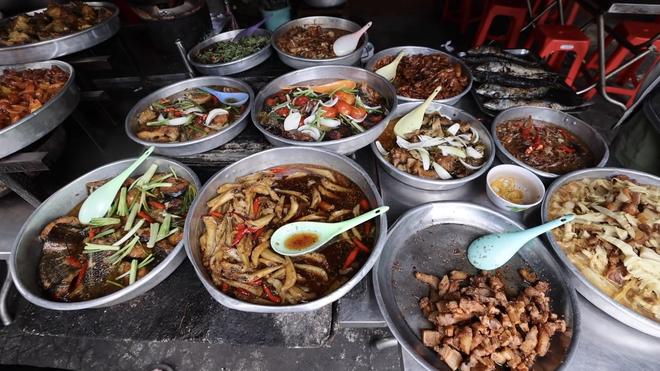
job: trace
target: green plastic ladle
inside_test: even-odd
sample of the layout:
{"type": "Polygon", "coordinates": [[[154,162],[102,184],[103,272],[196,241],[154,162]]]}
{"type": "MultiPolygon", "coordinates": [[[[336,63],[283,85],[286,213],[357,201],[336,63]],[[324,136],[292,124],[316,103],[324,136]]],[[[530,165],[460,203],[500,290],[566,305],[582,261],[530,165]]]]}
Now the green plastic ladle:
{"type": "Polygon", "coordinates": [[[442,90],[442,86],[438,86],[424,102],[419,106],[415,109],[404,116],[396,123],[393,130],[396,135],[401,137],[405,137],[405,134],[413,132],[417,130],[421,127],[426,110],[430,104],[435,98],[438,93],[442,90]]]}
{"type": "Polygon", "coordinates": [[[491,270],[499,268],[505,264],[528,242],[539,235],[558,227],[575,219],[575,215],[571,214],[533,228],[517,232],[502,233],[490,234],[479,238],[472,242],[468,248],[467,253],[468,259],[473,266],[481,270],[491,270]]]}
{"type": "Polygon", "coordinates": [[[86,224],[90,222],[94,218],[99,218],[106,215],[123,183],[140,164],[142,164],[153,151],[155,147],[151,146],[134,163],[121,173],[114,178],[97,189],[84,201],[79,211],[78,217],[81,223],[86,224]]]}
{"type": "Polygon", "coordinates": [[[306,254],[316,250],[322,247],[333,238],[341,233],[367,221],[390,210],[388,206],[381,206],[352,219],[341,222],[333,223],[309,222],[296,222],[284,225],[276,230],[271,237],[270,242],[272,249],[282,255],[294,256],[306,254]]]}

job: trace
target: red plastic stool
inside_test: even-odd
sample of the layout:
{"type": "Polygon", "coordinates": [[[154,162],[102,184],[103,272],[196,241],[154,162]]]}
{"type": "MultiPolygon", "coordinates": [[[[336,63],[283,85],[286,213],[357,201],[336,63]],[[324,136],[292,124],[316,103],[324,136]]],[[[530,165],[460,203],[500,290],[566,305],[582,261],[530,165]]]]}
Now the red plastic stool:
{"type": "MultiPolygon", "coordinates": [[[[624,21],[615,26],[615,31],[633,45],[639,45],[644,43],[656,36],[660,31],[660,24],[636,21],[624,21]]],[[[630,106],[640,84],[636,76],[637,71],[645,58],[642,58],[618,73],[614,81],[617,85],[618,83],[622,87],[606,86],[606,92],[625,95],[630,97],[627,105],[630,106]],[[628,81],[632,82],[633,88],[624,88],[628,81]]],[[[607,59],[605,66],[605,73],[607,74],[614,70],[624,62],[631,53],[627,48],[619,44],[607,59]]],[[[598,53],[596,50],[586,62],[586,68],[598,70],[598,53]]],[[[595,88],[583,95],[589,99],[596,95],[597,90],[595,88]]],[[[605,40],[606,49],[614,40],[613,36],[608,36],[605,40]]],[[[655,40],[654,45],[660,50],[660,40],[655,40]]]]}
{"type": "Polygon", "coordinates": [[[460,34],[464,34],[466,31],[469,24],[479,21],[483,18],[485,12],[488,7],[488,0],[484,1],[484,9],[477,14],[479,15],[473,15],[473,0],[459,0],[459,6],[455,9],[449,9],[451,0],[445,0],[442,14],[440,22],[440,26],[442,26],[446,20],[459,24],[459,30],[460,34]]]}
{"type": "Polygon", "coordinates": [[[566,84],[572,86],[581,65],[588,52],[590,44],[590,40],[579,28],[569,25],[539,25],[533,31],[525,46],[526,49],[530,49],[535,42],[539,45],[538,52],[540,56],[544,58],[549,57],[548,65],[552,68],[559,71],[563,62],[567,52],[575,52],[576,56],[566,76],[566,84]]]}
{"type": "Polygon", "coordinates": [[[527,9],[525,1],[517,0],[493,0],[488,8],[486,15],[481,23],[475,40],[473,46],[483,45],[486,39],[500,41],[504,42],[506,48],[515,48],[527,15],[527,9]],[[504,16],[512,18],[506,36],[502,37],[495,36],[487,34],[493,21],[497,16],[504,16]]]}

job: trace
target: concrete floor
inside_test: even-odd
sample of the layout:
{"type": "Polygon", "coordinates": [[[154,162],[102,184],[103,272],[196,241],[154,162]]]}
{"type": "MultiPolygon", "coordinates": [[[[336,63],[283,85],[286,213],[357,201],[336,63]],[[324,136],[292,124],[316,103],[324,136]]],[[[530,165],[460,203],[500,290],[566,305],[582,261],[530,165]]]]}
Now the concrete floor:
{"type": "MultiPolygon", "coordinates": [[[[72,370],[150,370],[152,365],[160,363],[169,364],[177,370],[249,370],[253,371],[264,370],[401,370],[401,361],[396,347],[373,352],[368,345],[372,340],[389,335],[386,329],[351,329],[339,328],[325,346],[319,348],[295,349],[268,347],[235,347],[224,345],[187,342],[165,342],[123,341],[27,335],[12,325],[0,329],[0,368],[10,370],[33,370],[35,366],[72,370]],[[26,366],[19,369],[16,365],[26,366]]],[[[377,51],[387,46],[413,44],[427,46],[439,49],[447,40],[451,40],[456,51],[465,50],[469,45],[476,30],[476,25],[472,26],[466,35],[455,35],[455,27],[450,24],[440,29],[435,18],[423,19],[402,19],[398,17],[377,17],[369,33],[381,35],[374,44],[377,51]]],[[[616,122],[622,113],[617,108],[607,104],[597,95],[593,108],[582,115],[582,119],[595,126],[610,141],[615,135],[608,128],[616,122]]],[[[83,137],[74,135],[72,143],[79,146],[83,137]]],[[[106,159],[110,160],[121,153],[108,153],[106,159]]],[[[588,33],[593,34],[593,26],[588,33]]],[[[119,135],[118,131],[109,135],[119,135]]]]}

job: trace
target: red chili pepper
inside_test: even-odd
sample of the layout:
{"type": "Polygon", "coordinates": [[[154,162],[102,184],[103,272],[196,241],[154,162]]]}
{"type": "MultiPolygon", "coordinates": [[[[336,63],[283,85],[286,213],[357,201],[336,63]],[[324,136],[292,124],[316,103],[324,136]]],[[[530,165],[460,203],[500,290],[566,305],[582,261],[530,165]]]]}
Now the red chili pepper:
{"type": "Polygon", "coordinates": [[[81,267],[82,265],[83,264],[71,256],[66,256],[68,263],[76,267],[81,267]]]}
{"type": "Polygon", "coordinates": [[[532,130],[532,126],[528,127],[523,130],[521,135],[526,138],[530,138],[531,139],[530,131],[532,130]]]}
{"type": "Polygon", "coordinates": [[[223,218],[224,216],[224,215],[220,213],[215,211],[213,211],[209,212],[209,214],[210,216],[214,216],[219,218],[223,218]]]}
{"type": "Polygon", "coordinates": [[[270,300],[275,303],[281,303],[282,299],[279,297],[273,294],[269,287],[264,283],[263,286],[263,288],[265,292],[269,299],[270,300]]]}
{"type": "Polygon", "coordinates": [[[228,292],[230,287],[228,283],[226,282],[222,282],[221,287],[221,291],[222,293],[226,293],[228,292]]]}
{"type": "Polygon", "coordinates": [[[568,134],[561,128],[557,127],[558,131],[563,135],[561,136],[565,136],[563,137],[568,140],[569,138],[568,134]]]}
{"type": "Polygon", "coordinates": [[[261,279],[257,279],[257,280],[247,283],[252,286],[258,286],[262,284],[263,282],[263,280],[261,279]]]}
{"type": "Polygon", "coordinates": [[[360,249],[359,245],[358,247],[357,245],[351,252],[348,256],[342,268],[342,270],[345,270],[352,264],[356,257],[360,249]]]}
{"type": "Polygon", "coordinates": [[[370,234],[371,226],[371,221],[367,221],[366,223],[365,221],[365,234],[368,236],[370,234]]]}
{"type": "Polygon", "coordinates": [[[144,212],[139,212],[137,215],[146,220],[150,223],[153,223],[153,219],[150,216],[144,212]]]}
{"type": "Polygon", "coordinates": [[[274,173],[279,173],[284,172],[287,170],[284,168],[277,167],[269,169],[270,171],[274,173]]]}
{"type": "Polygon", "coordinates": [[[76,282],[74,286],[74,289],[78,287],[83,281],[84,276],[86,272],[86,270],[88,266],[88,261],[86,261],[82,266],[81,270],[77,278],[76,282]]]}
{"type": "Polygon", "coordinates": [[[160,209],[164,209],[166,208],[164,204],[157,202],[158,201],[150,200],[152,201],[148,201],[148,204],[156,208],[160,209]]]}
{"type": "Polygon", "coordinates": [[[259,236],[263,233],[265,227],[263,227],[259,229],[255,232],[254,237],[254,241],[258,241],[259,236]]]}
{"type": "Polygon", "coordinates": [[[183,112],[181,111],[174,111],[173,115],[176,117],[181,117],[183,114],[183,112]]]}
{"type": "Polygon", "coordinates": [[[261,202],[259,197],[255,199],[253,203],[253,212],[255,217],[259,216],[258,215],[258,210],[261,202]]]}
{"type": "Polygon", "coordinates": [[[572,148],[565,146],[561,145],[563,146],[560,146],[558,147],[565,151],[569,153],[573,153],[577,151],[576,150],[572,148]]]}
{"type": "Polygon", "coordinates": [[[243,237],[247,234],[253,233],[257,231],[257,229],[245,228],[244,224],[240,224],[243,225],[243,228],[239,229],[237,234],[232,243],[232,247],[238,244],[243,237]]]}
{"type": "Polygon", "coordinates": [[[289,111],[290,111],[288,107],[283,107],[276,110],[275,109],[275,113],[279,114],[281,116],[286,117],[289,115],[289,111]]]}
{"type": "Polygon", "coordinates": [[[219,99],[215,96],[212,96],[212,98],[214,102],[214,104],[218,104],[219,103],[219,99]]]}
{"type": "Polygon", "coordinates": [[[208,116],[208,114],[203,114],[201,117],[201,121],[204,122],[205,122],[208,116]]]}
{"type": "Polygon", "coordinates": [[[542,144],[540,137],[540,136],[538,133],[534,138],[534,145],[538,146],[538,145],[542,144]]]}
{"type": "Polygon", "coordinates": [[[93,239],[95,235],[95,232],[93,228],[90,228],[89,233],[89,240],[93,239]]]}
{"type": "Polygon", "coordinates": [[[252,297],[254,295],[251,292],[245,289],[241,288],[235,288],[235,290],[243,295],[248,297],[252,297]]]}
{"type": "Polygon", "coordinates": [[[358,247],[363,251],[370,254],[371,250],[359,240],[357,238],[353,237],[352,240],[356,245],[358,247]]]}
{"type": "Polygon", "coordinates": [[[369,202],[365,199],[363,199],[359,202],[364,211],[368,211],[372,209],[371,208],[369,202]]]}
{"type": "Polygon", "coordinates": [[[242,214],[235,212],[233,212],[231,213],[243,219],[244,220],[248,220],[249,218],[242,214]]]}
{"type": "Polygon", "coordinates": [[[176,109],[173,107],[167,107],[169,108],[165,108],[163,111],[167,113],[174,111],[176,109]]]}

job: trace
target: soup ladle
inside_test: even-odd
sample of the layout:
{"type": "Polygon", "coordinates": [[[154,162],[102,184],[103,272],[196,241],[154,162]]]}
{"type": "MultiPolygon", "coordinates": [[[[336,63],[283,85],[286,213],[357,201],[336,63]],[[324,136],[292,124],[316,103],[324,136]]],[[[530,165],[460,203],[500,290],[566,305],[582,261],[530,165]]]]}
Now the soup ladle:
{"type": "Polygon", "coordinates": [[[471,264],[478,269],[483,270],[491,270],[499,268],[505,264],[528,242],[539,235],[543,233],[551,230],[575,219],[575,215],[571,214],[533,228],[517,232],[499,233],[486,235],[477,239],[470,244],[467,251],[467,257],[471,264]]]}
{"type": "Polygon", "coordinates": [[[367,29],[371,27],[372,22],[368,22],[364,27],[357,31],[340,37],[334,42],[333,46],[333,50],[336,56],[340,57],[347,55],[351,53],[355,50],[362,35],[367,29]]]}
{"type": "Polygon", "coordinates": [[[240,92],[234,93],[222,92],[211,89],[207,87],[202,86],[197,88],[204,91],[205,91],[215,96],[221,102],[227,105],[232,106],[241,106],[247,102],[249,98],[248,94],[240,92]]]}
{"type": "Polygon", "coordinates": [[[272,249],[282,255],[295,256],[309,253],[319,249],[329,242],[333,238],[341,233],[367,221],[390,210],[388,206],[381,206],[354,218],[345,221],[334,223],[308,222],[296,222],[284,225],[276,230],[271,237],[270,242],[272,249]]]}

